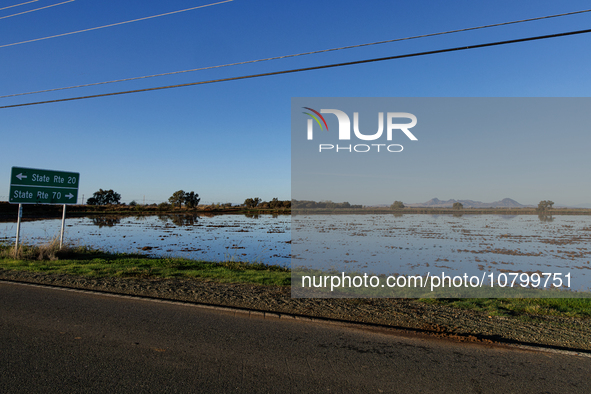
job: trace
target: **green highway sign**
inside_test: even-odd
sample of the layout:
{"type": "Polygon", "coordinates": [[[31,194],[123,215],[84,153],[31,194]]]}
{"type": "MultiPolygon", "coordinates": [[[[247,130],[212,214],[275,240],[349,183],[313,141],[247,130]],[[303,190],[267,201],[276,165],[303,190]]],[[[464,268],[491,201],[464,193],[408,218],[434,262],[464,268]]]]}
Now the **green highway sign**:
{"type": "Polygon", "coordinates": [[[19,186],[11,185],[9,203],[16,203],[47,204],[75,204],[77,201],[78,190],[74,189],[49,187],[27,186],[19,186]]]}
{"type": "Polygon", "coordinates": [[[62,187],[78,189],[79,173],[35,169],[15,167],[12,167],[11,180],[11,185],[24,185],[50,187],[62,187]]]}
{"type": "Polygon", "coordinates": [[[79,173],[15,167],[12,167],[9,200],[10,203],[48,204],[77,204],[79,180],[79,173]]]}

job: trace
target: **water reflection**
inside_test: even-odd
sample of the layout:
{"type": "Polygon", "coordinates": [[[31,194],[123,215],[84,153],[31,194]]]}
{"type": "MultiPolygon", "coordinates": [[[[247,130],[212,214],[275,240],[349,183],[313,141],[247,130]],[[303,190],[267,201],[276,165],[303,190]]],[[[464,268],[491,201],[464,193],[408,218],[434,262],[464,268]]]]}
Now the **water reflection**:
{"type": "Polygon", "coordinates": [[[193,226],[198,225],[200,215],[195,214],[191,214],[173,215],[172,214],[166,215],[158,215],[158,219],[164,223],[171,221],[175,225],[180,227],[193,226]]]}
{"type": "Polygon", "coordinates": [[[463,215],[443,214],[429,215],[409,214],[402,217],[391,214],[377,215],[298,215],[293,217],[292,247],[293,263],[297,266],[339,272],[362,272],[378,275],[415,275],[426,276],[444,272],[448,275],[475,275],[481,278],[490,273],[530,274],[542,272],[572,277],[571,289],[577,290],[591,288],[591,227],[591,216],[547,215],[503,215],[478,215],[463,213],[463,215]]]}
{"type": "Polygon", "coordinates": [[[539,213],[538,218],[541,222],[544,222],[549,223],[554,221],[554,219],[552,215],[550,214],[540,214],[539,213]]]}
{"type": "MultiPolygon", "coordinates": [[[[145,253],[157,256],[175,256],[212,261],[229,260],[260,262],[289,266],[291,251],[290,241],[291,233],[291,217],[287,215],[253,215],[231,214],[220,215],[184,214],[159,214],[161,215],[141,216],[105,215],[66,219],[65,243],[86,245],[115,252],[145,253]]],[[[21,226],[21,236],[24,243],[38,244],[47,242],[60,232],[61,219],[46,219],[23,222],[21,226]]],[[[15,241],[14,223],[0,223],[0,239],[15,241]]]]}
{"type": "Polygon", "coordinates": [[[120,217],[108,216],[95,216],[93,217],[92,218],[92,223],[100,228],[105,227],[113,227],[118,224],[119,224],[121,219],[120,217]]]}
{"type": "MultiPolygon", "coordinates": [[[[183,227],[199,225],[200,218],[212,218],[221,216],[215,214],[205,212],[207,213],[191,214],[158,214],[153,216],[139,215],[132,216],[137,221],[146,221],[151,217],[155,217],[163,223],[171,222],[176,226],[183,227]]],[[[106,215],[98,216],[95,215],[87,217],[92,221],[92,223],[100,228],[105,227],[112,227],[120,223],[121,219],[130,216],[118,215],[106,215]]],[[[274,219],[289,217],[291,216],[289,215],[275,213],[269,214],[248,213],[232,215],[230,216],[243,216],[246,218],[258,220],[262,217],[270,217],[274,219]]],[[[396,214],[396,216],[402,216],[402,214],[396,214]]]]}
{"type": "MultiPolygon", "coordinates": [[[[164,223],[171,222],[175,225],[180,227],[189,226],[194,226],[198,224],[200,215],[194,214],[158,214],[157,219],[164,223]]],[[[100,228],[105,227],[113,227],[121,223],[122,216],[104,215],[106,216],[91,216],[92,223],[100,228]]],[[[147,220],[147,216],[143,215],[136,215],[132,217],[138,222],[147,220]]],[[[202,215],[206,217],[208,215],[202,215]]],[[[212,217],[213,215],[208,216],[212,217]]]]}

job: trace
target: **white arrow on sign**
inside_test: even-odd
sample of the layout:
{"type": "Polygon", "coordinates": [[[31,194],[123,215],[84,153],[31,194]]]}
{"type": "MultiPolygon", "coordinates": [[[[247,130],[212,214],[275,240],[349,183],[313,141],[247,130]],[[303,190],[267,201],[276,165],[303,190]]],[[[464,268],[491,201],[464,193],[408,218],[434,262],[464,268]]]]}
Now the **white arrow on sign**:
{"type": "Polygon", "coordinates": [[[20,174],[16,175],[17,179],[18,177],[20,181],[21,180],[24,178],[27,178],[27,176],[22,174],[23,173],[19,173],[20,174]]]}
{"type": "Polygon", "coordinates": [[[67,197],[69,199],[73,198],[74,196],[74,195],[70,193],[64,196],[67,197]]]}

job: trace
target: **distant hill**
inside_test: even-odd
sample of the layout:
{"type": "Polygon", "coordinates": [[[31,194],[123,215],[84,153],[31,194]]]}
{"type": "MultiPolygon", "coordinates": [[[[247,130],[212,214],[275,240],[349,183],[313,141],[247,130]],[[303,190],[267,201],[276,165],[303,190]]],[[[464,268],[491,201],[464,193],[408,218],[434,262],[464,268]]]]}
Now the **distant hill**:
{"type": "Polygon", "coordinates": [[[424,203],[406,204],[406,206],[411,207],[422,207],[441,208],[445,208],[452,207],[454,203],[459,202],[463,205],[464,208],[518,208],[533,207],[530,205],[523,205],[514,200],[509,198],[505,198],[499,201],[488,203],[478,201],[468,200],[458,200],[452,199],[444,201],[438,199],[438,198],[434,198],[424,203]]]}

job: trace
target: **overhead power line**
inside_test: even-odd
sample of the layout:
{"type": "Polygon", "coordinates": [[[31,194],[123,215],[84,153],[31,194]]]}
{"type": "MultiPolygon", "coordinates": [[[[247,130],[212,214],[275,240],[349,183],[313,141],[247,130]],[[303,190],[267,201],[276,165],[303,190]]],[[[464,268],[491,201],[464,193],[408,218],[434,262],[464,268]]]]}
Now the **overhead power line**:
{"type": "Polygon", "coordinates": [[[0,19],[3,19],[28,13],[30,13],[36,11],[61,5],[75,1],[76,0],[68,0],[63,2],[46,6],[30,10],[5,16],[0,17],[0,19]]]}
{"type": "Polygon", "coordinates": [[[3,98],[42,93],[93,86],[114,83],[178,74],[205,70],[240,65],[295,57],[341,50],[356,48],[400,41],[437,36],[442,35],[461,32],[500,26],[527,22],[591,12],[591,8],[567,13],[557,14],[520,20],[499,23],[480,26],[426,34],[367,43],[347,46],[327,49],[300,53],[259,59],[198,68],[135,77],[99,82],[57,88],[12,94],[0,96],[0,99],[3,98]]]}
{"type": "Polygon", "coordinates": [[[232,0],[224,0],[219,2],[198,6],[180,10],[165,13],[141,18],[105,25],[81,30],[65,33],[33,39],[9,44],[0,45],[0,48],[12,46],[38,41],[80,33],[95,30],[106,28],[139,21],[175,14],[188,11],[197,9],[221,4],[234,1],[232,0]]]}
{"type": "Polygon", "coordinates": [[[78,100],[119,95],[167,89],[190,86],[254,78],[316,70],[376,62],[429,55],[441,53],[453,52],[488,47],[553,38],[569,36],[588,33],[591,33],[591,28],[585,30],[581,30],[538,36],[509,40],[480,44],[471,45],[414,53],[377,58],[309,67],[257,74],[203,81],[181,84],[117,92],[67,98],[2,106],[0,108],[2,109],[43,104],[78,100]]]}
{"type": "Polygon", "coordinates": [[[0,11],[3,10],[19,6],[24,5],[38,1],[39,0],[31,0],[33,1],[28,1],[26,2],[13,5],[0,8],[0,11]]]}

